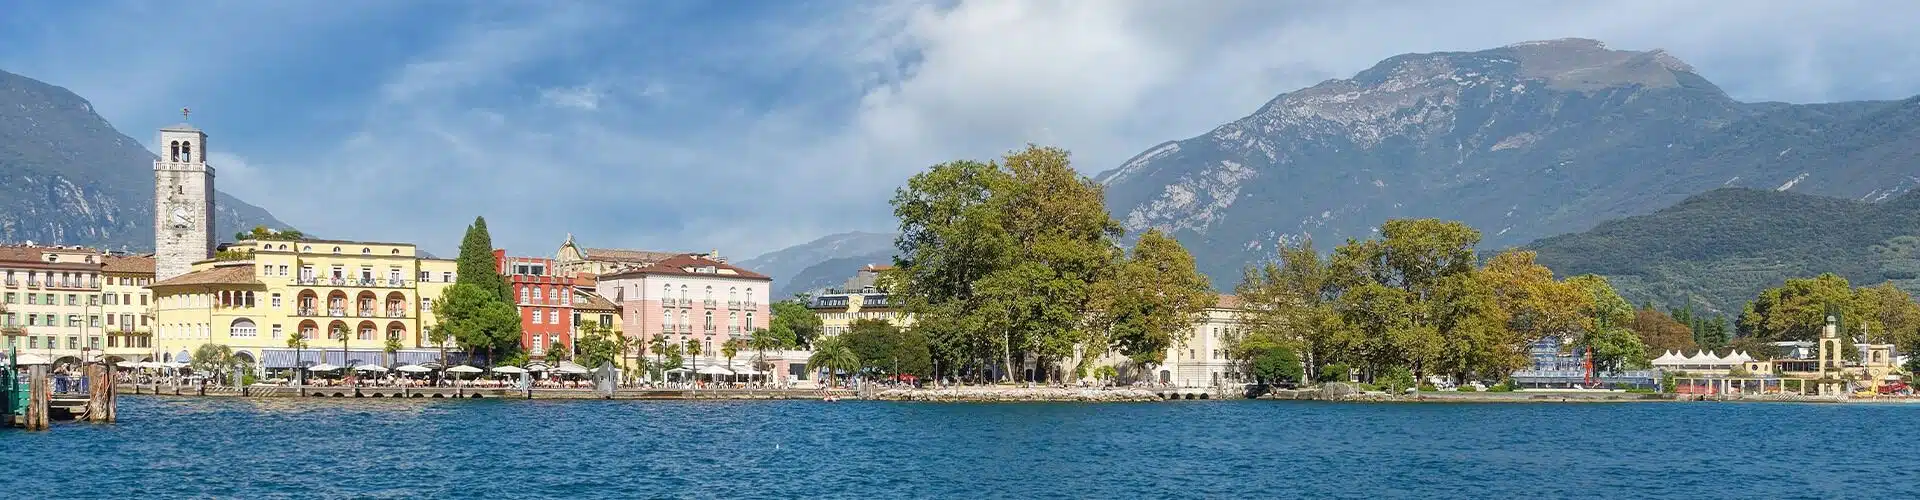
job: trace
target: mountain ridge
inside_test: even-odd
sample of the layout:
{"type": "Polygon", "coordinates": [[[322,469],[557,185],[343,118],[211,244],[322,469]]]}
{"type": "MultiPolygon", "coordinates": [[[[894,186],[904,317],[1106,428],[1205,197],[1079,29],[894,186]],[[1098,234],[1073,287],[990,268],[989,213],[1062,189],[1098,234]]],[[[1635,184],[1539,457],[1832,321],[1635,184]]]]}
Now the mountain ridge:
{"type": "Polygon", "coordinates": [[[1889,199],[1920,185],[1920,179],[1900,170],[1920,157],[1920,99],[1809,104],[1737,102],[1683,61],[1662,50],[1621,51],[1587,38],[1519,43],[1480,51],[1407,54],[1391,57],[1355,75],[1280,94],[1250,114],[1192,138],[1161,143],[1096,176],[1108,189],[1109,209],[1132,234],[1153,227],[1170,233],[1187,245],[1218,288],[1231,288],[1243,266],[1271,259],[1275,245],[1315,238],[1323,250],[1349,238],[1369,238],[1384,219],[1410,217],[1459,219],[1484,230],[1486,249],[1521,245],[1546,236],[1587,230],[1604,220],[1649,213],[1708,190],[1728,186],[1787,190],[1855,199],[1889,199]]]}
{"type": "MultiPolygon", "coordinates": [[[[0,71],[0,174],[20,180],[0,187],[0,203],[9,208],[0,214],[0,241],[93,246],[110,250],[151,251],[154,243],[152,166],[156,156],[137,141],[120,132],[94,111],[89,101],[64,88],[5,71],[0,71]]],[[[288,227],[265,210],[222,192],[216,192],[216,238],[259,225],[280,228],[288,227]]]]}

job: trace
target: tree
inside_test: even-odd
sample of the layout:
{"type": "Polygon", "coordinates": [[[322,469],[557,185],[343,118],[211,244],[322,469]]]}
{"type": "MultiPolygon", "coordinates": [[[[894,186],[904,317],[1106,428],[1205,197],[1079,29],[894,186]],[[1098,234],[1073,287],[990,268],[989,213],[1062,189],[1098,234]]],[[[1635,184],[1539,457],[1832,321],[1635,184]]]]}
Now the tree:
{"type": "Polygon", "coordinates": [[[682,351],[687,358],[691,360],[691,367],[697,374],[698,368],[698,358],[702,353],[702,346],[699,340],[695,339],[688,339],[683,343],[682,351]]]}
{"type": "Polygon", "coordinates": [[[628,339],[618,331],[600,326],[598,323],[587,322],[580,325],[575,344],[579,352],[577,360],[584,366],[594,368],[617,361],[627,349],[628,339]]]}
{"type": "Polygon", "coordinates": [[[803,346],[811,346],[813,341],[818,338],[823,327],[823,321],[809,308],[803,300],[784,300],[770,304],[773,317],[768,326],[769,331],[777,337],[786,339],[789,345],[803,346]]]}
{"type": "Polygon", "coordinates": [[[723,357],[727,359],[727,366],[732,368],[734,359],[745,346],[745,339],[739,338],[729,338],[723,342],[721,349],[721,353],[723,357]]]}
{"type": "Polygon", "coordinates": [[[235,241],[244,241],[248,240],[261,241],[297,241],[304,238],[304,233],[294,229],[276,230],[263,225],[257,225],[250,230],[237,232],[234,237],[235,241]]]}
{"type": "Polygon", "coordinates": [[[746,345],[756,352],[755,361],[755,369],[769,370],[770,366],[765,362],[765,351],[779,349],[789,346],[784,339],[780,338],[766,328],[760,328],[751,332],[746,345]]]}
{"type": "Polygon", "coordinates": [[[1345,290],[1337,307],[1355,337],[1345,342],[1355,361],[1362,361],[1373,373],[1387,367],[1408,367],[1416,377],[1432,371],[1462,372],[1469,369],[1457,346],[1449,346],[1449,337],[1487,336],[1487,322],[1508,320],[1494,305],[1491,289],[1473,280],[1476,246],[1480,240],[1479,232],[1461,223],[1434,219],[1395,219],[1382,224],[1382,239],[1349,242],[1337,248],[1329,263],[1332,279],[1345,290]],[[1452,303],[1448,300],[1472,302],[1452,303]]]}
{"type": "Polygon", "coordinates": [[[1273,347],[1264,349],[1254,357],[1251,367],[1253,374],[1257,380],[1264,384],[1274,384],[1280,382],[1298,382],[1304,374],[1304,367],[1297,354],[1291,349],[1283,347],[1273,347]]]}
{"type": "Polygon", "coordinates": [[[664,370],[666,370],[679,367],[677,362],[669,367],[667,356],[669,353],[669,346],[664,336],[660,335],[655,335],[649,340],[648,344],[656,355],[657,359],[656,365],[661,372],[658,374],[660,380],[664,380],[665,375],[664,370]]]}
{"type": "Polygon", "coordinates": [[[494,259],[491,238],[483,217],[477,217],[467,229],[456,260],[457,283],[475,285],[491,294],[499,301],[512,304],[514,299],[511,288],[499,271],[498,264],[494,259]]]}
{"type": "Polygon", "coordinates": [[[1860,288],[1854,293],[1860,323],[1866,331],[1866,337],[1869,343],[1893,343],[1903,352],[1920,352],[1920,304],[1916,304],[1911,294],[1887,282],[1876,286],[1860,288]]]}
{"type": "Polygon", "coordinates": [[[201,345],[194,351],[190,362],[195,370],[206,373],[216,378],[224,380],[230,369],[238,362],[231,347],[223,344],[206,343],[201,345]]]}
{"type": "Polygon", "coordinates": [[[404,347],[401,341],[397,336],[389,336],[386,340],[382,350],[385,357],[383,361],[384,366],[390,367],[394,366],[394,360],[398,351],[404,347]]]}
{"type": "MultiPolygon", "coordinates": [[[[1096,283],[1092,293],[1091,308],[1096,312],[1097,329],[1105,335],[1094,335],[1088,352],[1105,352],[1111,347],[1140,365],[1162,363],[1168,349],[1186,340],[1192,331],[1193,321],[1217,299],[1206,277],[1196,270],[1193,257],[1177,242],[1156,230],[1149,230],[1140,237],[1131,253],[1118,266],[1110,278],[1096,283]]],[[[1095,356],[1083,356],[1083,360],[1092,360],[1095,356]]]]}
{"type": "Polygon", "coordinates": [[[1636,309],[1634,317],[1628,328],[1637,334],[1645,345],[1648,353],[1664,353],[1668,351],[1685,352],[1692,352],[1699,348],[1694,339],[1694,331],[1673,317],[1651,307],[1636,309]]]}
{"type": "Polygon", "coordinates": [[[1810,341],[1818,339],[1828,313],[1835,313],[1842,322],[1842,331],[1848,331],[1847,324],[1857,320],[1853,293],[1846,279],[1830,273],[1813,278],[1800,278],[1788,279],[1780,286],[1766,289],[1743,310],[1738,325],[1739,336],[1760,338],[1766,341],[1810,341]]]}
{"type": "Polygon", "coordinates": [[[425,337],[439,349],[439,362],[443,365],[447,365],[447,346],[452,339],[452,337],[447,329],[441,326],[436,325],[432,326],[423,327],[425,337]]]}
{"type": "Polygon", "coordinates": [[[556,362],[561,361],[566,361],[571,359],[571,352],[568,345],[563,342],[556,342],[545,352],[545,359],[556,362]]]}
{"type": "Polygon", "coordinates": [[[347,327],[341,324],[335,324],[330,327],[330,331],[334,339],[339,340],[342,344],[342,350],[343,370],[352,368],[348,366],[344,366],[349,358],[348,350],[350,337],[347,327]]]}
{"type": "Polygon", "coordinates": [[[303,385],[305,368],[302,364],[301,359],[301,355],[303,350],[309,347],[309,341],[301,331],[297,329],[288,336],[286,343],[287,347],[296,350],[296,358],[293,369],[295,373],[296,380],[303,385]]]}
{"type": "Polygon", "coordinates": [[[490,359],[498,359],[501,354],[517,350],[521,334],[520,319],[514,305],[497,300],[482,285],[458,282],[445,290],[436,305],[436,314],[440,320],[439,330],[444,330],[462,349],[471,353],[486,352],[490,354],[490,359]]]}
{"type": "Polygon", "coordinates": [[[1010,379],[1015,350],[1047,361],[1073,356],[1088,337],[1086,315],[1094,284],[1107,277],[1116,256],[1113,242],[1121,230],[1105,209],[1102,186],[1074,171],[1064,150],[1031,146],[1004,156],[1002,164],[959,161],[940,164],[912,177],[891,201],[901,226],[895,270],[890,277],[907,309],[916,315],[917,325],[951,361],[999,359],[1001,380],[1010,379]]]}
{"type": "Polygon", "coordinates": [[[1582,331],[1588,319],[1584,312],[1592,299],[1578,287],[1564,282],[1555,281],[1551,270],[1535,262],[1535,252],[1523,250],[1508,250],[1491,258],[1483,269],[1483,277],[1493,289],[1500,304],[1510,315],[1509,327],[1529,343],[1555,336],[1570,336],[1582,331]]]}
{"type": "Polygon", "coordinates": [[[1313,366],[1316,360],[1333,359],[1353,351],[1340,340],[1350,338],[1347,327],[1335,306],[1343,292],[1339,281],[1333,280],[1333,271],[1309,238],[1296,245],[1282,244],[1278,250],[1279,262],[1266,264],[1263,268],[1247,268],[1241,284],[1235,288],[1241,306],[1238,318],[1244,332],[1234,338],[1229,350],[1235,359],[1248,363],[1271,348],[1292,347],[1306,355],[1308,365],[1313,366]]]}
{"type": "Polygon", "coordinates": [[[817,373],[825,369],[829,382],[836,372],[849,374],[849,376],[860,368],[860,361],[856,353],[839,337],[821,339],[815,344],[813,353],[808,359],[806,366],[808,370],[817,373]]]}
{"type": "Polygon", "coordinates": [[[837,337],[840,343],[854,352],[861,370],[871,373],[929,375],[931,366],[931,354],[926,337],[915,330],[897,327],[884,320],[860,319],[851,324],[848,332],[837,337]]]}
{"type": "Polygon", "coordinates": [[[1587,312],[1592,321],[1584,335],[1576,341],[1577,345],[1590,350],[1596,368],[1611,371],[1647,367],[1648,358],[1646,348],[1637,335],[1626,327],[1633,321],[1633,306],[1616,293],[1605,278],[1597,275],[1583,275],[1567,279],[1569,283],[1579,287],[1592,297],[1591,305],[1587,312]]]}

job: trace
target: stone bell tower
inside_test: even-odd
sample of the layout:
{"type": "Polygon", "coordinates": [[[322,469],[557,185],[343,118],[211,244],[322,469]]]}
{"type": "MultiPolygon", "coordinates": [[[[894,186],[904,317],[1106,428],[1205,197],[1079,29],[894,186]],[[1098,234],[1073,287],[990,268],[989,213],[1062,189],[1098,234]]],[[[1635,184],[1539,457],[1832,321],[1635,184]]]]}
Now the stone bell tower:
{"type": "MultiPolygon", "coordinates": [[[[164,280],[189,272],[192,263],[212,257],[216,240],[213,233],[215,220],[214,199],[214,168],[207,164],[206,133],[184,122],[160,129],[157,144],[161,151],[154,165],[156,194],[155,201],[155,264],[156,280],[164,280]]],[[[191,112],[182,108],[183,120],[191,112]]]]}

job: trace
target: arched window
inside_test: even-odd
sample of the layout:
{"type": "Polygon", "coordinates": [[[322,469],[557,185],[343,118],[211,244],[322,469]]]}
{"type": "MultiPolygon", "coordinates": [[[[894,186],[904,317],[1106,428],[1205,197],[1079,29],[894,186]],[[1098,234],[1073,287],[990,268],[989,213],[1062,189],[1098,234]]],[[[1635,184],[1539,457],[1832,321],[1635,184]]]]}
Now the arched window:
{"type": "Polygon", "coordinates": [[[243,293],[245,294],[244,301],[245,307],[255,307],[255,293],[252,291],[247,291],[243,293]]]}
{"type": "Polygon", "coordinates": [[[729,287],[728,294],[728,299],[729,305],[734,305],[738,303],[737,290],[735,287],[729,287]]]}
{"type": "Polygon", "coordinates": [[[754,330],[754,312],[747,312],[745,316],[746,321],[745,324],[745,330],[750,332],[754,330]]]}
{"type": "Polygon", "coordinates": [[[192,157],[192,146],[191,142],[183,142],[181,145],[181,161],[190,163],[193,162],[192,157]]]}
{"type": "Polygon", "coordinates": [[[710,301],[713,300],[713,287],[709,285],[705,287],[705,293],[704,300],[710,301]]]}
{"type": "Polygon", "coordinates": [[[682,310],[680,313],[680,324],[684,326],[690,327],[690,322],[687,310],[682,310]]]}
{"type": "Polygon", "coordinates": [[[240,318],[232,321],[230,325],[230,336],[237,337],[252,337],[257,335],[257,327],[255,323],[249,319],[245,318],[240,318]]]}
{"type": "Polygon", "coordinates": [[[371,253],[371,249],[366,247],[363,247],[362,254],[365,255],[370,255],[371,253]]]}
{"type": "Polygon", "coordinates": [[[707,310],[704,314],[704,325],[706,329],[711,330],[714,324],[713,321],[713,314],[711,310],[707,310]]]}
{"type": "Polygon", "coordinates": [[[750,305],[755,303],[755,298],[753,289],[749,287],[745,289],[745,303],[750,305]]]}
{"type": "Polygon", "coordinates": [[[679,293],[680,297],[679,298],[683,301],[687,300],[687,296],[688,290],[687,286],[683,284],[680,287],[679,293]]]}
{"type": "Polygon", "coordinates": [[[662,296],[659,298],[662,300],[670,299],[672,294],[672,289],[671,285],[667,284],[663,284],[662,296]]]}
{"type": "Polygon", "coordinates": [[[728,320],[728,326],[730,333],[737,329],[738,325],[738,313],[730,310],[728,320]]]}
{"type": "Polygon", "coordinates": [[[519,295],[519,299],[521,303],[529,303],[529,287],[522,286],[519,295]]]}
{"type": "Polygon", "coordinates": [[[180,162],[180,141],[172,141],[170,144],[170,161],[175,162],[180,162]]]}
{"type": "Polygon", "coordinates": [[[528,287],[532,289],[532,300],[534,303],[538,303],[544,300],[543,293],[544,287],[528,287]]]}

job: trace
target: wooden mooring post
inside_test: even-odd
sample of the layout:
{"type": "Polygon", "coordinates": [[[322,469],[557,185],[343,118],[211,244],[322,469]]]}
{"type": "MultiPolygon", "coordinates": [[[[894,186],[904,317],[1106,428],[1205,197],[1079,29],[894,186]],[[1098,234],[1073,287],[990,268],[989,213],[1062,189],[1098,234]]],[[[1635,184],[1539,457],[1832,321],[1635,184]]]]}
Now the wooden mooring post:
{"type": "Polygon", "coordinates": [[[87,366],[87,374],[89,389],[89,398],[87,408],[87,417],[89,421],[111,423],[117,421],[116,398],[116,390],[114,382],[114,374],[111,367],[103,363],[96,363],[87,366]]]}
{"type": "Polygon", "coordinates": [[[32,365],[29,369],[29,399],[25,414],[24,428],[29,431],[42,430],[48,430],[50,421],[49,408],[51,397],[51,384],[47,365],[32,365]]]}

